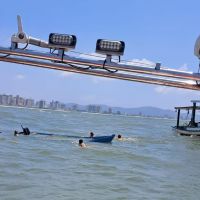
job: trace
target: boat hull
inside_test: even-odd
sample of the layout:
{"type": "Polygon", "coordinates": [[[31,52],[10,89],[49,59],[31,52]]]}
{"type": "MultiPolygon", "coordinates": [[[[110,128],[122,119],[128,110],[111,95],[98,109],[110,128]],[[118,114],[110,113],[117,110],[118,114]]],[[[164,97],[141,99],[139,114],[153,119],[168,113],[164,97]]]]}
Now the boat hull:
{"type": "Polygon", "coordinates": [[[176,128],[178,127],[173,127],[173,128],[177,134],[184,136],[200,136],[200,129],[198,128],[192,128],[184,127],[176,128]]]}
{"type": "Polygon", "coordinates": [[[111,143],[115,136],[114,133],[113,135],[105,136],[96,136],[90,139],[90,142],[94,142],[107,143],[111,143]]]}
{"type": "Polygon", "coordinates": [[[65,135],[60,135],[48,133],[44,133],[34,132],[34,134],[42,135],[47,136],[60,136],[69,138],[82,139],[86,139],[90,141],[91,142],[107,143],[111,143],[115,136],[115,134],[111,135],[103,136],[94,136],[93,138],[85,136],[81,136],[65,135]]]}

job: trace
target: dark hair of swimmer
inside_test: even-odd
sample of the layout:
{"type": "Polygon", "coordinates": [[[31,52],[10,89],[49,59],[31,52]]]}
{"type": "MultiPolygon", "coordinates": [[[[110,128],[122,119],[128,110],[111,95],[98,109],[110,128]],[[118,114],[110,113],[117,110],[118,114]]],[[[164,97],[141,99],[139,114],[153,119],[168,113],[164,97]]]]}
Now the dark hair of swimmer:
{"type": "Polygon", "coordinates": [[[83,141],[81,138],[79,141],[79,145],[80,145],[84,142],[83,141]]]}
{"type": "Polygon", "coordinates": [[[90,136],[91,138],[94,137],[94,133],[92,132],[90,132],[90,136]]]}
{"type": "Polygon", "coordinates": [[[119,139],[123,138],[122,137],[119,133],[118,138],[119,139]]]}

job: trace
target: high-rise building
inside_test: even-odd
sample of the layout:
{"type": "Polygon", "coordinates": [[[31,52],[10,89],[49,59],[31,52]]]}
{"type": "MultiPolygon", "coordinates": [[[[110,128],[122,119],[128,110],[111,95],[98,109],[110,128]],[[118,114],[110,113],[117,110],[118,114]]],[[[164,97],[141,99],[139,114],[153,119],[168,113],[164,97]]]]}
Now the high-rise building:
{"type": "Polygon", "coordinates": [[[60,109],[65,110],[66,109],[66,105],[63,103],[61,103],[60,109]]]}
{"type": "Polygon", "coordinates": [[[58,101],[53,101],[53,99],[50,103],[50,106],[48,106],[52,109],[56,109],[54,110],[58,109],[61,109],[61,103],[58,101]]]}
{"type": "Polygon", "coordinates": [[[55,104],[55,109],[60,109],[61,107],[61,103],[58,101],[56,101],[55,104]]]}
{"type": "Polygon", "coordinates": [[[32,99],[26,99],[25,104],[26,107],[33,107],[34,105],[34,100],[32,99]]]}
{"type": "Polygon", "coordinates": [[[12,100],[13,96],[12,95],[8,95],[7,102],[8,105],[11,105],[12,104],[12,100]]]}
{"type": "Polygon", "coordinates": [[[41,109],[45,108],[46,106],[46,101],[42,100],[41,99],[38,103],[38,107],[41,109]]]}
{"type": "Polygon", "coordinates": [[[19,101],[20,96],[18,94],[16,97],[16,104],[18,107],[19,101]]]}
{"type": "Polygon", "coordinates": [[[17,101],[16,97],[13,97],[11,103],[12,106],[17,106],[17,101]]]}
{"type": "Polygon", "coordinates": [[[8,96],[6,95],[1,95],[1,104],[4,105],[8,105],[8,96]]]}
{"type": "Polygon", "coordinates": [[[2,95],[0,95],[0,104],[2,104],[2,95]]]}
{"type": "Polygon", "coordinates": [[[108,114],[111,114],[112,112],[112,108],[110,106],[108,109],[108,114]]]}
{"type": "Polygon", "coordinates": [[[72,106],[72,110],[77,111],[78,107],[77,104],[75,104],[72,106]]]}
{"type": "Polygon", "coordinates": [[[25,99],[21,97],[19,97],[18,100],[17,104],[18,103],[17,105],[20,106],[25,106],[25,99]]]}
{"type": "Polygon", "coordinates": [[[101,109],[101,107],[97,105],[88,105],[88,112],[97,113],[99,113],[101,109]]]}

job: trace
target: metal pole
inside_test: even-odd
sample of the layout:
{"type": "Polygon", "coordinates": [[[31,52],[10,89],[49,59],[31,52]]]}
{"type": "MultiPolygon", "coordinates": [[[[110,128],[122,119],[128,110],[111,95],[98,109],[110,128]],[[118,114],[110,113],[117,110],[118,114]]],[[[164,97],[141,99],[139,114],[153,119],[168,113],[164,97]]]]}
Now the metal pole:
{"type": "MultiPolygon", "coordinates": [[[[152,67],[148,67],[132,65],[123,64],[111,62],[110,63],[106,63],[105,66],[106,67],[112,70],[117,70],[127,72],[137,73],[144,74],[167,77],[191,80],[200,81],[200,75],[199,73],[187,72],[171,69],[167,69],[161,68],[158,70],[152,67]]],[[[61,61],[61,59],[59,56],[47,53],[39,53],[34,51],[28,50],[24,50],[16,49],[12,50],[8,48],[6,48],[0,47],[0,52],[1,54],[5,54],[19,56],[33,58],[52,61],[61,61]]],[[[103,60],[92,60],[81,58],[69,56],[64,56],[62,60],[64,62],[71,64],[76,64],[86,66],[91,66],[95,67],[102,68],[103,64],[103,60]]]]}
{"type": "Polygon", "coordinates": [[[98,70],[86,69],[82,69],[70,66],[66,64],[51,63],[46,61],[46,62],[38,60],[9,57],[0,57],[0,61],[27,65],[31,65],[32,66],[46,68],[59,70],[73,72],[84,74],[93,75],[103,77],[119,79],[133,81],[145,83],[160,85],[175,87],[180,88],[195,90],[200,90],[200,86],[195,84],[190,84],[186,83],[188,82],[165,79],[148,77],[149,76],[141,76],[134,74],[113,73],[108,72],[106,71],[98,70]]]}
{"type": "Polygon", "coordinates": [[[191,126],[195,126],[195,120],[196,106],[196,102],[193,102],[192,114],[191,121],[191,126]]]}
{"type": "Polygon", "coordinates": [[[178,109],[177,120],[177,129],[179,127],[180,115],[180,109],[178,109]]]}

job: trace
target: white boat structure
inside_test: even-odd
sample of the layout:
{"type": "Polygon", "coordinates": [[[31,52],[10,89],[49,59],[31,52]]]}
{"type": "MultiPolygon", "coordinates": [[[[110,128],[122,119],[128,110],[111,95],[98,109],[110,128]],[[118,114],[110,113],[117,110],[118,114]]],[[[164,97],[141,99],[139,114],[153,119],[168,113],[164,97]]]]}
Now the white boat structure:
{"type": "Polygon", "coordinates": [[[197,106],[197,103],[200,103],[200,101],[198,100],[192,100],[193,105],[191,106],[179,107],[175,107],[175,110],[176,108],[178,114],[177,115],[177,124],[173,128],[176,132],[178,134],[184,136],[200,136],[200,122],[196,122],[196,113],[199,109],[200,111],[200,106],[197,106]],[[189,112],[191,109],[192,113],[191,115],[191,119],[188,124],[180,125],[180,112],[181,110],[185,110],[189,112]]]}

